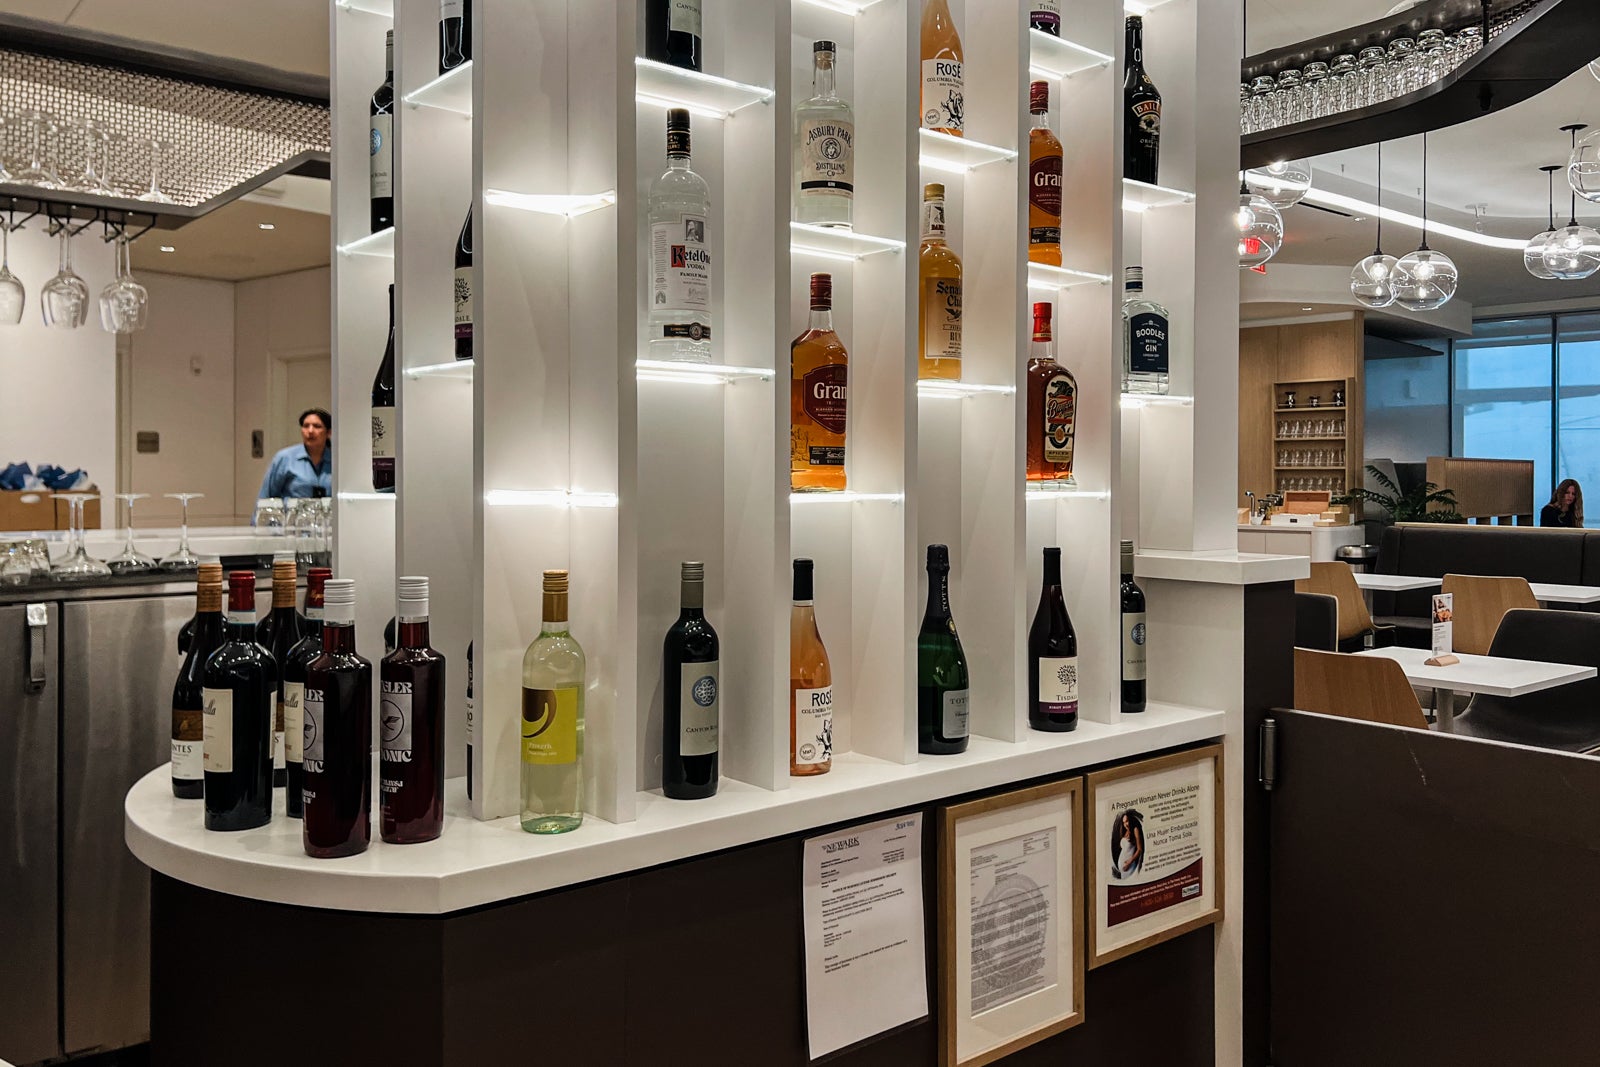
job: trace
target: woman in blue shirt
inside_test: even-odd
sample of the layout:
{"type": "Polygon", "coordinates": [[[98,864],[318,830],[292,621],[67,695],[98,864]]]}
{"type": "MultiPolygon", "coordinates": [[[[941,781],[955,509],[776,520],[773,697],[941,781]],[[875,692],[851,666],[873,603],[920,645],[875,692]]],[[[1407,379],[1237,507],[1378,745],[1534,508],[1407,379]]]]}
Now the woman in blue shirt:
{"type": "Polygon", "coordinates": [[[331,414],[321,409],[311,408],[301,414],[299,421],[303,444],[288,447],[275,454],[263,479],[258,498],[295,498],[326,497],[332,495],[331,414]]]}

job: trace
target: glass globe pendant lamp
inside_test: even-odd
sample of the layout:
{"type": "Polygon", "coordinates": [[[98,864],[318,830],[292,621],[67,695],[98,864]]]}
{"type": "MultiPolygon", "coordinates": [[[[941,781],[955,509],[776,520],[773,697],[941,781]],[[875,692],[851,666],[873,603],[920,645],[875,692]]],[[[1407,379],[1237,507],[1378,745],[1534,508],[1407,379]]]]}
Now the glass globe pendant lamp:
{"type": "Polygon", "coordinates": [[[1544,255],[1549,239],[1554,236],[1555,230],[1553,218],[1553,173],[1561,168],[1557,165],[1549,165],[1541,168],[1547,175],[1547,183],[1549,187],[1548,218],[1548,225],[1546,230],[1529,239],[1523,251],[1524,265],[1529,274],[1542,280],[1553,280],[1557,277],[1545,266],[1544,255]]]}
{"type": "Polygon", "coordinates": [[[1313,176],[1310,161],[1305,159],[1277,161],[1263,167],[1253,168],[1244,172],[1243,179],[1248,191],[1265,199],[1280,211],[1298,204],[1311,189],[1313,176]]]}
{"type": "Polygon", "coordinates": [[[1430,249],[1426,242],[1427,208],[1427,134],[1423,133],[1423,222],[1422,237],[1418,249],[1401,258],[1395,266],[1394,282],[1395,304],[1406,309],[1419,312],[1435,310],[1449,302],[1456,293],[1460,274],[1453,260],[1443,253],[1430,249]]]}
{"type": "Polygon", "coordinates": [[[1600,203],[1600,129],[1574,144],[1567,167],[1567,176],[1572,192],[1588,201],[1600,203]]]}
{"type": "Polygon", "coordinates": [[[1352,270],[1350,287],[1353,298],[1365,307],[1377,309],[1386,307],[1394,303],[1395,297],[1393,287],[1394,271],[1398,261],[1381,250],[1382,222],[1381,206],[1382,186],[1382,143],[1378,147],[1377,199],[1378,203],[1377,236],[1374,253],[1361,260],[1352,270]]]}
{"type": "MultiPolygon", "coordinates": [[[[1576,193],[1570,197],[1569,224],[1553,233],[1546,243],[1543,258],[1545,268],[1558,280],[1577,280],[1586,279],[1600,270],[1600,234],[1593,228],[1577,223],[1575,215],[1576,193]]],[[[1584,128],[1581,124],[1562,128],[1572,134],[1576,150],[1576,132],[1584,128]]]]}
{"type": "Polygon", "coordinates": [[[1281,247],[1284,233],[1282,216],[1274,205],[1264,197],[1254,194],[1241,182],[1239,205],[1235,219],[1238,232],[1238,255],[1240,268],[1254,267],[1269,262],[1281,247]]]}

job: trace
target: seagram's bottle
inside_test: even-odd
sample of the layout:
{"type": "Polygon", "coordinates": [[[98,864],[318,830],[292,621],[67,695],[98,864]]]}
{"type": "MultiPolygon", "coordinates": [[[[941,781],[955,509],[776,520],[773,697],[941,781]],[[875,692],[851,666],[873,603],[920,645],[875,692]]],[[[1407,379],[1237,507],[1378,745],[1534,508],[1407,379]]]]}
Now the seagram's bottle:
{"type": "Polygon", "coordinates": [[[286,813],[293,818],[302,818],[303,812],[305,719],[304,714],[304,693],[308,666],[322,653],[322,635],[325,612],[325,584],[332,575],[330,567],[309,567],[307,574],[303,637],[290,651],[283,669],[283,693],[286,781],[286,813]]]}
{"type": "Polygon", "coordinates": [[[399,577],[397,594],[398,646],[380,662],[379,736],[380,740],[380,833],[385,842],[401,844],[430,841],[441,835],[443,820],[446,666],[445,658],[429,645],[429,583],[427,577],[399,577]]]}
{"type": "Polygon", "coordinates": [[[945,187],[941,183],[930,183],[924,189],[921,244],[919,252],[918,379],[960,380],[962,351],[962,261],[946,240],[945,187]]]}
{"type": "Polygon", "coordinates": [[[1076,635],[1065,605],[1061,586],[1060,547],[1045,547],[1041,597],[1028,636],[1029,725],[1035,730],[1062,732],[1075,730],[1078,720],[1078,652],[1076,635]]]}
{"type": "Polygon", "coordinates": [[[476,315],[476,297],[473,285],[473,219],[470,207],[455,249],[453,291],[455,359],[471,361],[474,357],[474,327],[476,315]]]}
{"type": "Polygon", "coordinates": [[[964,112],[963,52],[961,42],[946,0],[926,0],[921,25],[921,127],[954,136],[963,136],[964,112]]]}
{"type": "Polygon", "coordinates": [[[1124,339],[1123,368],[1123,391],[1128,393],[1151,394],[1164,394],[1168,392],[1170,377],[1170,347],[1169,314],[1167,308],[1144,294],[1142,267],[1131,266],[1126,268],[1125,295],[1123,306],[1124,339]]]}
{"type": "Polygon", "coordinates": [[[835,43],[823,40],[814,42],[813,96],[797,105],[795,113],[795,218],[799,223],[849,228],[852,223],[854,180],[854,125],[852,107],[838,96],[835,85],[835,43]]]}
{"type": "Polygon", "coordinates": [[[439,62],[438,71],[441,75],[469,61],[471,57],[471,0],[440,0],[439,45],[439,62]]]}
{"type": "Polygon", "coordinates": [[[279,681],[275,710],[273,742],[273,783],[276,788],[287,784],[285,749],[284,669],[290,652],[303,636],[302,618],[296,609],[297,566],[293,552],[274,553],[272,569],[272,610],[256,625],[256,642],[270,652],[277,670],[279,681]]]}
{"type": "Polygon", "coordinates": [[[570,633],[568,618],[568,571],[546,570],[543,577],[543,620],[540,634],[529,646],[523,660],[521,739],[521,827],[531,833],[551,834],[575,830],[582,822],[583,701],[586,670],[584,651],[570,633]]]}
{"type": "Polygon", "coordinates": [[[1033,117],[1030,140],[1028,207],[1028,253],[1030,262],[1061,266],[1062,183],[1063,148],[1061,142],[1050,127],[1048,119],[1048,83],[1039,79],[1030,84],[1030,112],[1033,117]]]}
{"type": "Polygon", "coordinates": [[[832,275],[818,272],[810,278],[810,313],[806,330],[791,343],[791,492],[843,491],[846,487],[845,467],[848,414],[848,354],[832,325],[832,275]]]}
{"type": "Polygon", "coordinates": [[[1145,594],[1134,580],[1134,542],[1124,539],[1120,542],[1121,600],[1121,712],[1138,713],[1146,710],[1146,642],[1147,638],[1145,594]]]}
{"type": "Polygon", "coordinates": [[[1142,17],[1126,16],[1126,73],[1124,87],[1124,110],[1125,142],[1124,177],[1149,184],[1158,183],[1159,146],[1162,102],[1161,95],[1144,69],[1142,50],[1142,17]]]}
{"type": "Polygon", "coordinates": [[[690,168],[690,121],[687,109],[675,108],[667,111],[667,170],[652,183],[649,193],[651,304],[649,314],[649,358],[709,363],[712,359],[711,328],[712,259],[706,232],[710,217],[709,185],[690,168]]]}
{"type": "Polygon", "coordinates": [[[386,73],[384,82],[373,92],[369,107],[370,228],[373,233],[394,226],[393,166],[394,30],[386,33],[386,73]]]}
{"type": "Polygon", "coordinates": [[[325,584],[325,612],[321,653],[308,665],[304,701],[304,753],[302,842],[305,852],[316,859],[354,855],[366,850],[371,838],[372,671],[370,662],[356,653],[354,581],[349,579],[328,579],[325,584]]]}
{"type": "Polygon", "coordinates": [[[271,818],[272,786],[272,735],[276,705],[277,673],[270,653],[255,642],[255,572],[235,570],[228,575],[228,603],[223,644],[206,661],[203,679],[203,751],[205,826],[211,830],[243,830],[266,824],[271,818]]]}
{"type": "Polygon", "coordinates": [[[646,12],[646,28],[645,51],[646,58],[697,71],[701,70],[703,58],[701,0],[648,0],[646,12]]]}
{"type": "Polygon", "coordinates": [[[1074,485],[1073,466],[1077,388],[1075,377],[1055,360],[1051,326],[1052,304],[1037,301],[1033,306],[1033,339],[1031,356],[1026,369],[1027,398],[1025,435],[1026,477],[1029,482],[1058,481],[1067,485],[1074,485]]]}
{"type": "Polygon", "coordinates": [[[793,561],[793,599],[791,611],[790,663],[790,773],[794,776],[810,776],[826,773],[831,769],[833,701],[831,666],[816,623],[813,596],[813,560],[802,558],[793,561]]]}
{"type": "Polygon", "coordinates": [[[171,769],[173,792],[176,797],[191,799],[202,797],[204,785],[203,756],[204,669],[208,659],[223,642],[222,587],[222,565],[215,561],[199,565],[197,584],[197,606],[191,640],[174,686],[171,725],[171,769]]]}
{"type": "Polygon", "coordinates": [[[704,613],[704,563],[684,562],[681,566],[681,614],[665,636],[663,651],[663,745],[662,786],[665,797],[676,799],[701,799],[715,795],[719,779],[720,647],[718,637],[704,613]]]}
{"type": "Polygon", "coordinates": [[[966,751],[969,739],[969,677],[967,664],[951,613],[948,578],[950,566],[947,545],[933,544],[927,549],[928,603],[918,638],[917,655],[918,691],[918,752],[932,754],[951,754],[966,751]]]}
{"type": "Polygon", "coordinates": [[[1060,37],[1061,15],[1061,0],[1034,0],[1030,8],[1029,20],[1030,28],[1055,36],[1060,37]]]}
{"type": "Polygon", "coordinates": [[[396,461],[395,324],[394,285],[389,285],[389,329],[386,347],[373,383],[371,395],[371,456],[373,489],[381,493],[393,493],[396,485],[396,461]]]}

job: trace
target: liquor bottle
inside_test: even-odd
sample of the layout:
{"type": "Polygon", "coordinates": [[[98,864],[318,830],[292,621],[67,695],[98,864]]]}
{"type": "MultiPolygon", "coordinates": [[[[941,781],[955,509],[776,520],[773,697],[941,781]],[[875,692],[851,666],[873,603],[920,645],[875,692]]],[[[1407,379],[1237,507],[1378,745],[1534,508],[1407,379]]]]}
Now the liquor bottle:
{"type": "Polygon", "coordinates": [[[954,136],[963,136],[964,120],[963,55],[961,42],[946,0],[926,0],[921,26],[921,111],[923,128],[954,136]]]}
{"type": "Polygon", "coordinates": [[[1169,388],[1169,314],[1167,308],[1144,295],[1141,266],[1126,267],[1125,294],[1123,305],[1124,338],[1124,372],[1123,393],[1166,394],[1169,388]]]}
{"type": "Polygon", "coordinates": [[[920,293],[918,379],[960,380],[962,351],[962,261],[946,241],[945,186],[939,183],[925,185],[922,218],[922,235],[919,256],[920,293]]]}
{"type": "Polygon", "coordinates": [[[370,228],[373,233],[394,226],[393,167],[394,31],[386,32],[386,74],[384,82],[374,92],[370,100],[369,160],[370,176],[370,228]]]}
{"type": "Polygon", "coordinates": [[[325,583],[333,574],[328,567],[310,567],[307,573],[307,588],[305,600],[305,624],[302,638],[290,651],[284,669],[283,695],[286,773],[286,813],[293,818],[301,818],[303,814],[304,764],[304,693],[308,666],[322,653],[322,635],[325,611],[325,583]]]}
{"type": "Polygon", "coordinates": [[[440,75],[469,61],[471,57],[471,0],[440,0],[440,24],[439,71],[440,75]]]}
{"type": "Polygon", "coordinates": [[[1048,120],[1048,83],[1038,79],[1030,84],[1030,111],[1033,117],[1030,139],[1028,210],[1029,214],[1028,253],[1030,261],[1055,266],[1061,265],[1062,179],[1063,149],[1059,139],[1051,129],[1048,120]]]}
{"type": "Polygon", "coordinates": [[[827,773],[831,769],[833,696],[831,666],[816,623],[813,598],[813,560],[802,558],[793,561],[793,601],[791,610],[790,663],[790,773],[794,776],[809,776],[827,773]]]}
{"type": "Polygon", "coordinates": [[[521,740],[521,826],[525,831],[547,835],[576,829],[582,822],[583,697],[587,664],[582,648],[570,633],[568,618],[568,571],[546,570],[543,577],[542,630],[526,651],[523,661],[521,740]]]}
{"type": "Polygon", "coordinates": [[[272,610],[256,624],[255,641],[271,653],[278,673],[279,683],[275,706],[273,742],[273,783],[276,788],[287,785],[285,749],[284,669],[290,652],[303,636],[302,620],[296,608],[297,566],[293,552],[274,553],[272,572],[272,610]]]}
{"type": "Polygon", "coordinates": [[[708,362],[712,361],[711,326],[712,259],[706,238],[710,215],[709,188],[705,180],[690,168],[690,122],[688,110],[675,108],[667,111],[667,170],[651,184],[648,201],[651,242],[652,301],[649,316],[649,355],[651,359],[708,362]]]}
{"type": "Polygon", "coordinates": [[[704,613],[704,563],[684,562],[681,566],[681,614],[665,636],[663,651],[663,749],[662,786],[665,797],[686,800],[710,797],[717,792],[719,776],[719,748],[720,670],[718,637],[704,613]]]}
{"type": "Polygon", "coordinates": [[[373,489],[381,493],[393,493],[396,487],[395,352],[395,328],[394,285],[389,285],[389,329],[386,347],[372,387],[371,398],[371,456],[373,489]]]}
{"type": "Polygon", "coordinates": [[[174,686],[171,722],[171,771],[173,792],[176,797],[189,799],[202,798],[204,787],[203,753],[204,669],[209,656],[223,643],[222,586],[222,568],[220,563],[203,563],[199,566],[197,584],[197,605],[191,641],[174,686]]]}
{"type": "Polygon", "coordinates": [[[302,841],[305,852],[314,858],[332,858],[365,852],[371,837],[372,670],[370,662],[356,653],[354,581],[349,579],[330,579],[325,582],[325,611],[321,653],[308,665],[304,694],[304,752],[302,841]]]}
{"type": "Polygon", "coordinates": [[[473,225],[472,212],[470,207],[455,249],[453,289],[455,360],[472,360],[474,356],[474,326],[476,301],[473,286],[473,225]]]}
{"type": "Polygon", "coordinates": [[[255,572],[235,570],[228,575],[228,602],[223,644],[207,659],[203,675],[203,752],[205,827],[211,830],[245,830],[270,821],[272,797],[272,738],[277,686],[276,668],[269,652],[255,642],[255,572]]]}
{"type": "Polygon", "coordinates": [[[933,544],[927,550],[928,602],[918,639],[918,752],[933,754],[951,754],[966,751],[969,739],[969,677],[967,664],[951,613],[948,579],[950,565],[947,545],[933,544]]]}
{"type": "Polygon", "coordinates": [[[854,125],[852,107],[838,96],[835,85],[835,42],[823,40],[814,42],[813,97],[796,105],[794,150],[796,185],[795,221],[806,224],[850,228],[852,221],[854,178],[853,155],[854,125]]]}
{"type": "Polygon", "coordinates": [[[1125,156],[1123,177],[1151,184],[1157,184],[1162,99],[1160,94],[1144,69],[1142,51],[1142,17],[1126,16],[1126,73],[1124,87],[1125,156]]]}
{"type": "Polygon", "coordinates": [[[810,281],[810,312],[806,330],[791,343],[791,492],[843,491],[846,487],[845,467],[848,401],[848,354],[832,325],[832,275],[825,273],[814,273],[810,281]]]}
{"type": "Polygon", "coordinates": [[[1040,731],[1063,732],[1075,730],[1078,720],[1077,640],[1062,594],[1060,565],[1061,549],[1047,546],[1044,550],[1044,570],[1041,597],[1028,636],[1029,726],[1040,731]]]}
{"type": "Polygon", "coordinates": [[[1126,713],[1137,713],[1145,711],[1147,706],[1146,691],[1146,606],[1145,595],[1134,579],[1134,543],[1130,540],[1121,540],[1120,547],[1122,641],[1121,646],[1121,712],[1126,713]]]}
{"type": "Polygon", "coordinates": [[[466,697],[465,701],[467,734],[466,751],[466,794],[469,801],[473,798],[473,772],[476,731],[476,723],[474,693],[474,677],[473,642],[469,641],[466,653],[466,697]]]}
{"type": "Polygon", "coordinates": [[[403,844],[428,841],[439,837],[443,827],[444,731],[447,686],[445,658],[429,644],[429,580],[425,577],[399,577],[396,614],[400,621],[398,647],[380,662],[380,833],[385,842],[403,844]]]}
{"type": "Polygon", "coordinates": [[[1058,37],[1060,36],[1061,13],[1061,0],[1035,0],[1031,6],[1029,18],[1030,28],[1058,37]]]}
{"type": "Polygon", "coordinates": [[[697,71],[701,70],[703,58],[701,0],[649,0],[646,12],[646,58],[697,71]]]}
{"type": "Polygon", "coordinates": [[[1034,321],[1032,352],[1027,367],[1026,477],[1028,481],[1056,481],[1074,485],[1073,460],[1075,437],[1075,414],[1077,387],[1075,377],[1055,360],[1051,327],[1052,305],[1046,301],[1032,304],[1034,321]]]}

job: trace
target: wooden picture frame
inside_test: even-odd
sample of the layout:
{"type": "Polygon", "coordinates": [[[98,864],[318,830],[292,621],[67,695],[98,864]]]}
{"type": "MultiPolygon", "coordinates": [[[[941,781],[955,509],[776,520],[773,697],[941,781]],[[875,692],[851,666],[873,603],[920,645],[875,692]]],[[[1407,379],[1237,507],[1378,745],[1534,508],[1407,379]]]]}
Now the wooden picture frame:
{"type": "Polygon", "coordinates": [[[1084,1021],[1083,785],[1080,779],[1068,779],[941,808],[939,826],[939,1062],[946,1067],[980,1067],[1084,1021]],[[973,896],[985,892],[987,940],[985,974],[975,974],[973,896]]]}
{"type": "Polygon", "coordinates": [[[1224,801],[1222,745],[1213,744],[1151,759],[1138,761],[1087,775],[1086,809],[1089,828],[1087,859],[1089,910],[1087,917],[1089,970],[1196,929],[1221,922],[1224,914],[1224,801]],[[1122,821],[1124,813],[1133,815],[1132,823],[1122,821]],[[1132,870],[1124,874],[1124,860],[1132,870]]]}

